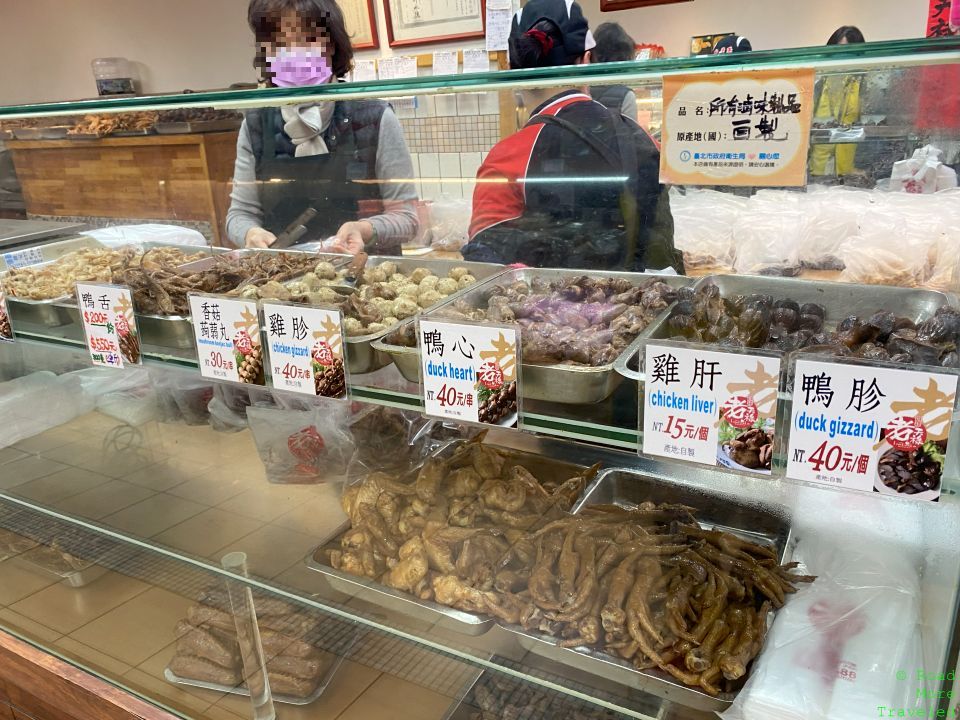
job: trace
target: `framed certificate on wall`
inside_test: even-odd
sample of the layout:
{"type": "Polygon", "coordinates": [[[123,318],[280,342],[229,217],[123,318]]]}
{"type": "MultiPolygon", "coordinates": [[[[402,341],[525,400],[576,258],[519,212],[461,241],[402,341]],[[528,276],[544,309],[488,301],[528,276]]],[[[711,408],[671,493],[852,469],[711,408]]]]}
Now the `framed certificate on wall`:
{"type": "Polygon", "coordinates": [[[338,0],[338,4],[343,12],[346,27],[354,49],[370,49],[379,47],[379,40],[377,28],[377,21],[374,12],[373,0],[338,0]]]}
{"type": "Polygon", "coordinates": [[[483,38],[485,33],[485,0],[383,0],[390,47],[398,47],[479,38],[483,38]]]}
{"type": "Polygon", "coordinates": [[[684,2],[690,2],[693,0],[600,0],[600,10],[606,12],[637,8],[647,7],[684,2]]]}

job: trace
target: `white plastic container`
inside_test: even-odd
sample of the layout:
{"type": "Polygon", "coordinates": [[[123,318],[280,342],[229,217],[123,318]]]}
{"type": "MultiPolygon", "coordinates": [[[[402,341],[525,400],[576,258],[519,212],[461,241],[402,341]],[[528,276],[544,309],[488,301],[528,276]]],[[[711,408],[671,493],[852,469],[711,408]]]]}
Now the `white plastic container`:
{"type": "Polygon", "coordinates": [[[131,95],[137,92],[136,86],[138,79],[134,64],[125,58],[119,57],[95,58],[91,64],[96,82],[99,95],[131,95]]]}

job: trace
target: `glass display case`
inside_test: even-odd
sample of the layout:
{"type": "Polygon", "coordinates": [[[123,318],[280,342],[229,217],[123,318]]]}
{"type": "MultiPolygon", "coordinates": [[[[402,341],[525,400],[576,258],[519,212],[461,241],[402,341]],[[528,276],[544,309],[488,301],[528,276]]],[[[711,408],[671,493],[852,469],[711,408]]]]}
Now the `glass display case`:
{"type": "MultiPolygon", "coordinates": [[[[960,513],[955,390],[897,410],[923,438],[894,446],[892,425],[872,431],[862,467],[877,474],[868,488],[837,487],[847,461],[824,443],[820,464],[839,476],[814,479],[791,470],[799,401],[834,391],[793,376],[804,359],[883,373],[920,369],[948,385],[957,378],[959,196],[955,188],[959,146],[960,40],[945,39],[286,88],[115,98],[0,108],[0,124],[30,219],[83,223],[88,230],[3,253],[8,341],[0,346],[0,628],[185,718],[656,718],[867,717],[882,708],[955,714],[960,513]],[[468,246],[493,225],[561,252],[623,227],[588,204],[629,182],[599,154],[563,163],[552,179],[498,176],[496,146],[544,109],[587,88],[623,84],[637,93],[640,127],[660,136],[664,79],[687,74],[799,68],[815,71],[807,185],[786,189],[651,185],[644,240],[652,247],[657,226],[683,257],[682,275],[620,256],[562,267],[478,255],[468,246]],[[652,343],[682,351],[776,359],[770,412],[738,425],[714,410],[700,440],[720,427],[710,463],[693,463],[698,430],[678,429],[673,460],[643,444],[655,369],[645,361],[652,343]],[[500,384],[479,390],[489,426],[425,417],[418,320],[478,325],[520,328],[513,400],[499,390],[511,361],[497,355],[500,384]],[[92,364],[85,327],[97,326],[97,298],[85,299],[76,282],[129,287],[132,303],[117,329],[122,369],[92,364]],[[305,306],[339,309],[343,328],[312,336],[341,362],[338,376],[318,353],[305,371],[279,361],[305,306]],[[289,165],[302,157],[290,123],[330,101],[337,104],[316,157],[340,168],[320,182],[289,165]],[[221,333],[227,355],[209,354],[221,319],[196,303],[219,298],[295,308],[293,325],[265,312],[221,333]],[[477,221],[483,189],[514,184],[531,208],[533,193],[549,194],[540,216],[477,221]],[[833,113],[828,96],[856,86],[858,113],[833,113]],[[349,247],[345,226],[373,227],[349,247]],[[933,406],[947,410],[934,422],[920,423],[933,406]],[[228,367],[236,383],[211,377],[228,367]]],[[[830,440],[895,391],[860,381],[830,440]]]]}

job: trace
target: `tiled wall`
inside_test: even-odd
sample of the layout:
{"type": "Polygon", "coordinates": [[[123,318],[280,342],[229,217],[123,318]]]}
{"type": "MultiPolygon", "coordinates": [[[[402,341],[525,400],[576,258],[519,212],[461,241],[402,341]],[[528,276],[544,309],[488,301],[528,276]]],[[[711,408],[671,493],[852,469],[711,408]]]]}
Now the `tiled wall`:
{"type": "Polygon", "coordinates": [[[419,180],[416,186],[422,200],[437,200],[443,197],[468,200],[472,197],[477,170],[491,147],[500,140],[499,97],[495,92],[417,97],[415,103],[396,103],[396,110],[402,124],[413,162],[414,171],[419,180]]]}

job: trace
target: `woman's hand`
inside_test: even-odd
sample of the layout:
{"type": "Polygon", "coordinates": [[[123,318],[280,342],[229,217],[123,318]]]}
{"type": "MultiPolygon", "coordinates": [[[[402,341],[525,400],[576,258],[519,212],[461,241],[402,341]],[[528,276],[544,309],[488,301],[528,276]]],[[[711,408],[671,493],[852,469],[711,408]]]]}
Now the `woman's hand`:
{"type": "Polygon", "coordinates": [[[276,236],[271,232],[259,227],[253,227],[246,232],[245,239],[245,247],[250,248],[268,248],[277,240],[276,236]]]}
{"type": "Polygon", "coordinates": [[[348,222],[342,225],[338,231],[332,249],[335,253],[347,253],[353,255],[364,251],[366,242],[373,237],[373,226],[367,220],[357,222],[348,222]]]}

